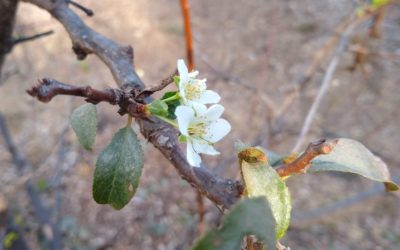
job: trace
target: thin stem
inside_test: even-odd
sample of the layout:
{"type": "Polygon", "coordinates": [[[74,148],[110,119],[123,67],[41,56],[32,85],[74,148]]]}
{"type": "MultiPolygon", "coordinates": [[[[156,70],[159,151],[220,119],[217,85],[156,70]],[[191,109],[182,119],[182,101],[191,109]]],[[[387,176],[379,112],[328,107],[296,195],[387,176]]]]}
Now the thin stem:
{"type": "Polygon", "coordinates": [[[176,100],[179,100],[180,98],[180,97],[179,93],[176,93],[176,94],[172,96],[165,99],[161,99],[163,100],[161,101],[168,102],[176,100]]]}
{"type": "Polygon", "coordinates": [[[127,127],[131,127],[132,123],[132,117],[129,113],[128,116],[128,118],[126,127],[129,128],[127,127]]]}
{"type": "Polygon", "coordinates": [[[178,124],[174,121],[165,117],[157,115],[153,115],[155,116],[161,120],[177,128],[178,126],[178,124]]]}

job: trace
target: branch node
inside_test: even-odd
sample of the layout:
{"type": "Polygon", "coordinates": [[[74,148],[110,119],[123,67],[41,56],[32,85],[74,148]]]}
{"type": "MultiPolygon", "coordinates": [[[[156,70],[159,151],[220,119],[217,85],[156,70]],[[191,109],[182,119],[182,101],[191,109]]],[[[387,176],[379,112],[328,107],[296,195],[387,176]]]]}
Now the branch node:
{"type": "Polygon", "coordinates": [[[92,53],[91,52],[82,48],[82,47],[77,44],[73,44],[72,51],[73,49],[73,51],[76,55],[78,60],[84,60],[88,54],[92,53]]]}

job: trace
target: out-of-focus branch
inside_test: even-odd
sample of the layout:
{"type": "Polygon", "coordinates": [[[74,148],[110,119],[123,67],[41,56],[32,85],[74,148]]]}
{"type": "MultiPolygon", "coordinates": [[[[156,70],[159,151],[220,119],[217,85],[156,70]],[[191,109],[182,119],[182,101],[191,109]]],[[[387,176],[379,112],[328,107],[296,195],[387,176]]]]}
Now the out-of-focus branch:
{"type": "Polygon", "coordinates": [[[348,38],[352,32],[361,20],[357,19],[351,23],[343,33],[340,40],[335,53],[329,64],[324,76],[319,90],[314,100],[312,105],[309,110],[303,124],[301,131],[299,135],[296,143],[291,152],[296,152],[300,149],[311,126],[312,122],[319,107],[328,89],[334,73],[339,62],[340,57],[344,51],[347,44],[348,38]]]}
{"type": "MultiPolygon", "coordinates": [[[[33,181],[28,180],[25,184],[25,188],[28,195],[31,200],[36,215],[41,225],[44,232],[50,232],[50,234],[45,234],[47,238],[51,243],[51,249],[62,249],[62,244],[61,233],[58,227],[50,221],[48,212],[40,196],[32,182],[33,181]]],[[[0,116],[0,133],[3,138],[6,147],[10,153],[12,157],[13,162],[17,168],[20,173],[22,173],[24,169],[32,169],[33,167],[29,161],[27,161],[19,151],[17,147],[14,143],[12,139],[5,119],[1,113],[0,116]]]]}
{"type": "Polygon", "coordinates": [[[292,162],[281,166],[276,168],[277,173],[282,177],[290,176],[291,175],[301,173],[305,173],[307,169],[308,169],[310,165],[312,160],[319,155],[324,154],[329,154],[337,143],[337,140],[331,140],[321,139],[317,141],[310,143],[305,151],[296,159],[292,162]]]}
{"type": "MultiPolygon", "coordinates": [[[[73,44],[73,48],[79,59],[84,59],[89,53],[94,53],[107,65],[119,87],[125,91],[131,90],[132,96],[136,96],[144,90],[144,85],[138,76],[134,69],[133,60],[133,49],[129,46],[122,46],[107,38],[88,27],[80,18],[79,16],[70,9],[65,1],[35,0],[24,0],[42,8],[50,12],[65,28],[69,34],[73,44]]],[[[189,165],[183,152],[177,140],[177,131],[167,124],[155,118],[137,119],[142,133],[175,167],[183,179],[187,181],[195,188],[210,199],[216,204],[226,208],[230,207],[239,198],[241,186],[239,182],[219,177],[206,168],[193,168],[189,165]]]]}
{"type": "Polygon", "coordinates": [[[0,3],[0,60],[0,77],[1,75],[1,71],[4,60],[7,53],[9,53],[13,45],[12,31],[13,31],[18,3],[20,1],[14,0],[1,0],[0,3]]]}

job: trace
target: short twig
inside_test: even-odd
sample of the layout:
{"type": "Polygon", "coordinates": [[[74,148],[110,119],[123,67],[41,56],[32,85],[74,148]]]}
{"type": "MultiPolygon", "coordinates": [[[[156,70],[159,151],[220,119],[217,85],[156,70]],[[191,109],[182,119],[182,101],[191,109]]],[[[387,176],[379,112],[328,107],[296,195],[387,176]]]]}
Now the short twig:
{"type": "Polygon", "coordinates": [[[92,103],[96,104],[103,101],[108,102],[115,105],[118,101],[118,97],[122,94],[120,90],[116,89],[97,90],[90,87],[91,86],[81,87],[68,84],[62,83],[56,80],[48,78],[40,79],[38,85],[33,87],[27,91],[28,94],[34,97],[43,102],[49,102],[53,98],[58,95],[68,95],[75,96],[86,97],[86,101],[92,103]]]}
{"type": "Polygon", "coordinates": [[[174,81],[174,76],[176,76],[178,75],[178,71],[176,70],[175,72],[166,78],[162,80],[161,80],[160,84],[155,86],[148,89],[146,89],[139,93],[135,98],[137,100],[143,100],[147,97],[152,95],[153,94],[158,91],[160,91],[166,87],[174,81]]]}
{"type": "Polygon", "coordinates": [[[337,143],[337,139],[333,140],[320,139],[320,140],[310,143],[306,150],[296,159],[292,162],[281,166],[276,168],[277,173],[282,177],[290,176],[291,175],[301,173],[305,173],[307,169],[308,169],[310,165],[312,160],[317,156],[323,154],[327,154],[331,152],[337,143]]]}
{"type": "Polygon", "coordinates": [[[36,34],[31,36],[27,36],[14,39],[13,43],[13,47],[14,46],[21,43],[38,39],[44,37],[48,36],[54,33],[53,29],[48,31],[36,34]]]}
{"type": "Polygon", "coordinates": [[[93,16],[94,14],[93,10],[89,9],[90,8],[85,7],[78,3],[74,1],[70,0],[68,0],[68,3],[84,12],[87,16],[93,16]]]}

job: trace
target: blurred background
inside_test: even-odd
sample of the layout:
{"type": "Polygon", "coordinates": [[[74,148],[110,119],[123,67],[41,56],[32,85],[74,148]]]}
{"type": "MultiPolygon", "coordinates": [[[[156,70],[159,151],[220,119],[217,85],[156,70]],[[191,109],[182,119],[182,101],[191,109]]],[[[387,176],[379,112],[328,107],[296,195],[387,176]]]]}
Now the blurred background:
{"type": "MultiPolygon", "coordinates": [[[[54,239],[62,242],[65,249],[187,249],[198,236],[196,193],[177,173],[173,166],[155,149],[143,139],[146,160],[139,188],[131,202],[120,211],[94,203],[91,192],[92,178],[96,157],[118,129],[125,125],[127,119],[116,114],[117,108],[106,104],[98,104],[99,128],[93,153],[83,150],[68,123],[71,110],[85,102],[80,98],[58,97],[47,104],[38,102],[24,92],[41,78],[48,77],[69,83],[103,88],[116,86],[108,68],[92,54],[83,61],[76,60],[69,37],[61,25],[45,11],[26,3],[20,3],[14,33],[16,37],[54,29],[54,35],[16,46],[6,59],[0,84],[0,111],[4,116],[14,143],[29,165],[21,171],[16,167],[2,137],[0,141],[0,205],[9,211],[8,222],[18,233],[13,236],[2,235],[3,242],[24,239],[30,249],[51,249],[54,239]]],[[[248,144],[261,145],[281,154],[289,154],[297,140],[306,115],[319,89],[326,67],[337,45],[327,48],[328,54],[319,62],[309,81],[300,83],[316,55],[336,33],[338,25],[355,12],[358,1],[338,0],[268,1],[192,0],[191,7],[195,62],[201,78],[208,78],[208,87],[220,93],[225,110],[224,117],[232,124],[232,131],[216,148],[221,151],[220,157],[204,157],[207,166],[222,176],[235,179],[240,177],[233,144],[237,138],[248,144]]],[[[386,8],[379,39],[367,36],[372,22],[368,21],[352,32],[327,93],[323,99],[301,150],[311,141],[321,138],[349,137],[361,142],[386,162],[394,179],[400,177],[400,73],[400,5],[392,5],[386,8]],[[354,67],[355,51],[360,47],[364,50],[361,62],[354,67]]],[[[293,202],[293,222],[282,243],[294,249],[400,249],[400,196],[384,193],[381,185],[350,174],[325,173],[299,176],[288,180],[293,202]]],[[[177,58],[185,58],[185,45],[179,1],[163,0],[143,0],[97,1],[81,0],[81,4],[93,10],[96,14],[90,18],[76,10],[86,23],[97,31],[119,43],[134,46],[136,70],[148,87],[156,84],[175,70],[177,58]]],[[[207,199],[205,222],[208,229],[218,224],[222,213],[207,199]]]]}

